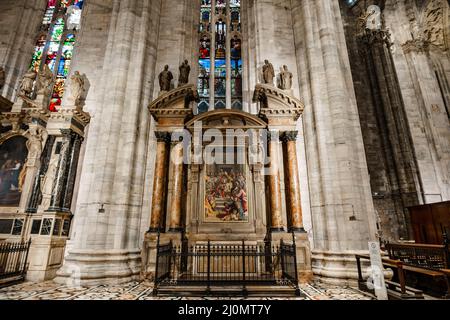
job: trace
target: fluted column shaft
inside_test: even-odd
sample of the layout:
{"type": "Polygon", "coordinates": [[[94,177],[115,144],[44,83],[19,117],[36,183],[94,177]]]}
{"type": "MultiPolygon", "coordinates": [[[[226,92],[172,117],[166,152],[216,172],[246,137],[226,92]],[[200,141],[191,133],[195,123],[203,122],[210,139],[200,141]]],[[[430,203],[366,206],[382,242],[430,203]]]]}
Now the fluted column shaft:
{"type": "Polygon", "coordinates": [[[296,143],[298,135],[298,131],[292,131],[290,132],[286,132],[283,136],[284,149],[285,151],[284,155],[286,164],[285,166],[286,174],[285,174],[288,190],[287,196],[288,196],[287,204],[290,215],[290,232],[305,232],[303,222],[303,217],[301,203],[301,195],[299,174],[297,152],[297,147],[296,143]]]}
{"type": "Polygon", "coordinates": [[[285,230],[283,225],[282,212],[282,200],[281,191],[280,170],[279,165],[280,161],[279,156],[279,137],[278,133],[270,132],[269,139],[270,137],[269,146],[269,152],[271,160],[269,179],[270,200],[271,216],[271,232],[281,232],[285,230]]]}
{"type": "Polygon", "coordinates": [[[151,221],[150,226],[149,232],[153,233],[157,232],[162,231],[164,213],[165,205],[165,194],[167,166],[168,144],[170,140],[170,134],[166,132],[156,132],[157,143],[156,156],[152,203],[151,221]]]}
{"type": "Polygon", "coordinates": [[[171,187],[172,193],[170,213],[170,221],[169,232],[179,232],[183,230],[182,223],[182,203],[183,181],[184,166],[183,163],[183,144],[179,142],[174,145],[171,155],[172,175],[171,187]]]}

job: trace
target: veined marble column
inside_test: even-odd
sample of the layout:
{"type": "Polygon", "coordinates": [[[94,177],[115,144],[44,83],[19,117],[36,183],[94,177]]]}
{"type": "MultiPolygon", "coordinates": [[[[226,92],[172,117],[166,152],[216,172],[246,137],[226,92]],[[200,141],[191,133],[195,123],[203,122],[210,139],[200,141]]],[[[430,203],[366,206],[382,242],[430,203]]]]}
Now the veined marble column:
{"type": "Polygon", "coordinates": [[[71,138],[72,139],[70,159],[67,165],[67,169],[66,176],[67,176],[66,185],[63,195],[62,200],[62,212],[70,212],[71,210],[73,196],[78,167],[78,164],[81,150],[81,146],[83,142],[84,138],[76,133],[72,133],[71,138]]]}
{"type": "Polygon", "coordinates": [[[26,213],[36,213],[39,205],[42,200],[41,184],[41,180],[47,173],[55,141],[55,136],[48,136],[46,144],[40,160],[41,165],[40,169],[38,173],[35,177],[32,192],[27,205],[26,213]]]}
{"type": "Polygon", "coordinates": [[[304,233],[305,231],[303,223],[303,219],[301,203],[301,196],[298,164],[296,143],[298,135],[298,131],[290,131],[284,133],[282,140],[283,139],[285,150],[284,156],[286,160],[285,163],[286,176],[288,191],[288,202],[287,206],[289,210],[291,219],[289,228],[291,232],[300,232],[304,233]]]}
{"type": "Polygon", "coordinates": [[[151,220],[149,232],[154,233],[162,231],[162,224],[164,215],[165,203],[165,189],[167,170],[167,166],[168,144],[170,141],[170,134],[167,132],[156,132],[157,144],[155,168],[155,172],[153,188],[152,207],[151,220]]]}
{"type": "MultiPolygon", "coordinates": [[[[56,178],[54,182],[53,190],[49,211],[54,212],[63,212],[64,202],[66,196],[70,196],[65,194],[68,189],[73,191],[73,186],[68,186],[69,178],[69,173],[71,170],[73,175],[73,166],[77,167],[77,163],[72,162],[76,136],[79,136],[71,130],[64,129],[60,131],[63,135],[63,139],[56,178]]],[[[74,177],[71,181],[74,182],[74,177]]]]}
{"type": "Polygon", "coordinates": [[[279,161],[279,136],[278,132],[269,132],[269,152],[271,159],[270,170],[270,174],[268,178],[269,182],[270,197],[271,219],[271,232],[282,232],[286,230],[283,225],[282,212],[282,204],[281,187],[279,161]]]}
{"type": "Polygon", "coordinates": [[[183,231],[182,220],[182,201],[184,164],[183,163],[183,145],[180,141],[173,145],[170,162],[171,161],[172,174],[171,189],[173,193],[169,212],[170,218],[169,232],[179,232],[183,231]]]}

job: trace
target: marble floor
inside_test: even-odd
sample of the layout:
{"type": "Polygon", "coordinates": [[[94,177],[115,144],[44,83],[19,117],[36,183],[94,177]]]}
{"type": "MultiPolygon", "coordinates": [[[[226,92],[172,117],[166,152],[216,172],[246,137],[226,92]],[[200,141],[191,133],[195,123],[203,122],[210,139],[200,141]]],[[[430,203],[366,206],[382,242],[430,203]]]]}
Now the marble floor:
{"type": "MultiPolygon", "coordinates": [[[[0,300],[178,300],[185,299],[192,300],[217,299],[244,300],[244,298],[223,298],[213,297],[206,298],[154,297],[152,294],[152,288],[143,283],[136,282],[120,285],[102,285],[91,287],[71,287],[60,285],[50,281],[41,283],[25,283],[0,289],[0,300]]],[[[337,287],[316,282],[311,284],[305,284],[300,287],[304,297],[298,298],[275,298],[277,297],[251,298],[251,299],[274,300],[361,300],[372,300],[372,298],[356,289],[348,287],[337,287]]]]}

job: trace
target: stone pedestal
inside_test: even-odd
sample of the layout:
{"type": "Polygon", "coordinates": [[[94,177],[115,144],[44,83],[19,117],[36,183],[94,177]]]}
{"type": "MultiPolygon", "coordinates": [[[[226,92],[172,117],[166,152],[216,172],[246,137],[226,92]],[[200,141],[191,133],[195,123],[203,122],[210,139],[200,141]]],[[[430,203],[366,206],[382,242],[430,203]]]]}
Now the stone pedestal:
{"type": "Polygon", "coordinates": [[[71,216],[67,214],[51,213],[53,214],[34,215],[32,220],[41,219],[41,227],[38,235],[31,235],[32,244],[30,248],[28,261],[29,263],[29,268],[27,274],[27,280],[36,282],[50,280],[55,278],[56,273],[63,263],[65,247],[68,237],[68,228],[65,222],[67,220],[70,224],[71,216]]]}
{"type": "MultiPolygon", "coordinates": [[[[312,261],[310,244],[307,233],[296,233],[294,237],[296,246],[297,268],[299,283],[310,283],[313,279],[313,272],[311,262],[312,261]]],[[[271,241],[273,246],[278,246],[281,240],[287,243],[292,243],[293,239],[292,234],[286,233],[273,233],[271,241]]]]}

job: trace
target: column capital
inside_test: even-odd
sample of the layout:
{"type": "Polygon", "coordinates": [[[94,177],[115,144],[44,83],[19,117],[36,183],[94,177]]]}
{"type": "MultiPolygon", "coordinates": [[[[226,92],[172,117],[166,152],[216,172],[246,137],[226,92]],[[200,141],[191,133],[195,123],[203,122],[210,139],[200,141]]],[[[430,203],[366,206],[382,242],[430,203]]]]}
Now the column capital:
{"type": "Polygon", "coordinates": [[[282,141],[287,143],[288,142],[295,141],[293,142],[297,141],[299,133],[298,131],[288,131],[283,133],[281,140],[282,138],[282,141]]]}
{"type": "Polygon", "coordinates": [[[79,134],[71,129],[60,129],[60,131],[63,137],[69,139],[78,139],[83,140],[83,137],[79,134]]]}
{"type": "Polygon", "coordinates": [[[171,141],[171,134],[168,132],[156,131],[155,134],[156,138],[158,143],[170,143],[171,141]]]}
{"type": "Polygon", "coordinates": [[[276,142],[280,141],[281,137],[281,132],[276,130],[271,130],[267,132],[267,138],[268,142],[276,142]]]}

